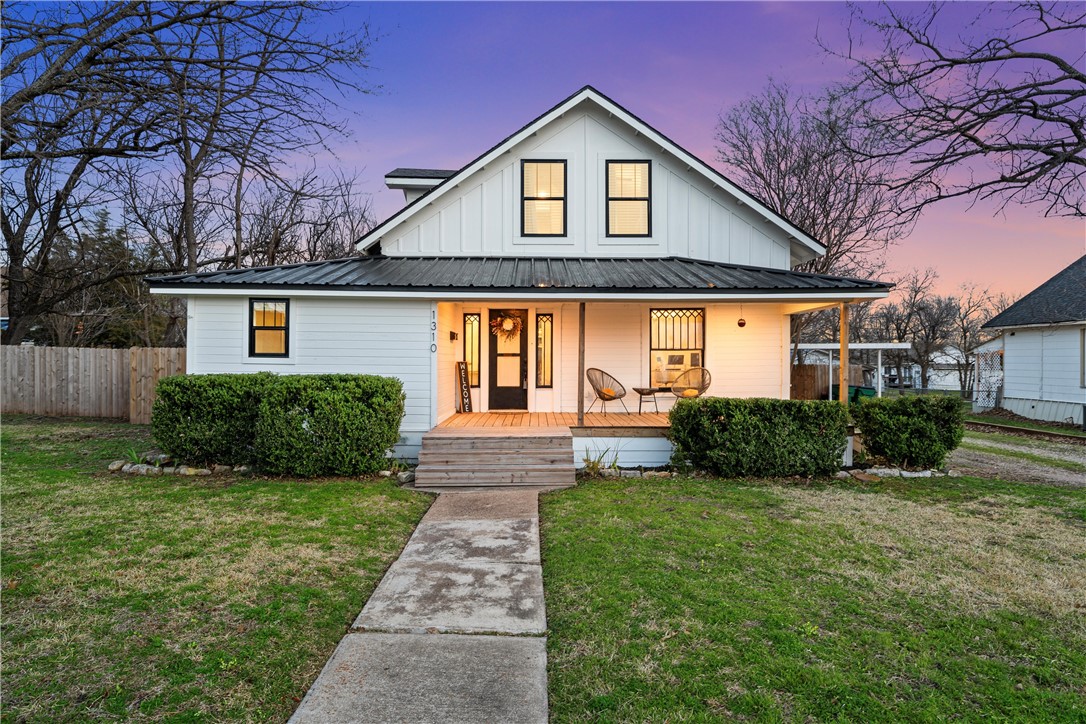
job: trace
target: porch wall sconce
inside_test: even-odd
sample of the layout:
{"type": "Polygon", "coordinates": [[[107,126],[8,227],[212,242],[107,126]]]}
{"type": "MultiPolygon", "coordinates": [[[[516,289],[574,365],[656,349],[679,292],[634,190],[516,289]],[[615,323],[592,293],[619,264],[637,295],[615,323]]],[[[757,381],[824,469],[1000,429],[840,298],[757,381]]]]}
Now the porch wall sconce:
{"type": "Polygon", "coordinates": [[[741,303],[740,308],[740,316],[737,322],[738,327],[742,328],[746,326],[746,321],[743,316],[743,308],[741,303]]]}
{"type": "Polygon", "coordinates": [[[456,341],[458,338],[458,333],[454,331],[450,331],[450,341],[456,341]]]}

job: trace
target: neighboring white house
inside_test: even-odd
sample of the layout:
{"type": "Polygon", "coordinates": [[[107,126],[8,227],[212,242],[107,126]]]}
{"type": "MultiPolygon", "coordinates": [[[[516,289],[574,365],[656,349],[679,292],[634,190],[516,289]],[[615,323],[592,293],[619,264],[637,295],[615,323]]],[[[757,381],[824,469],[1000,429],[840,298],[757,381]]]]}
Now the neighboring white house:
{"type": "Polygon", "coordinates": [[[1082,423],[1086,396],[1086,254],[988,322],[983,328],[1001,330],[1003,369],[1002,407],[1019,415],[1039,420],[1082,423]]]}
{"type": "MultiPolygon", "coordinates": [[[[790,390],[789,316],[814,309],[886,297],[886,283],[794,272],[792,268],[825,252],[818,241],[595,89],[586,86],[457,171],[398,169],[386,177],[389,187],[403,189],[409,203],[357,243],[362,256],[307,264],[177,275],[149,280],[152,291],[188,299],[188,372],[371,373],[401,378],[407,397],[398,455],[416,458],[424,434],[458,414],[457,362],[466,362],[473,411],[525,410],[536,413],[577,413],[596,399],[581,368],[601,368],[627,387],[663,387],[688,368],[705,367],[713,376],[708,395],[787,398],[790,390]]],[[[670,450],[662,437],[647,444],[641,435],[615,440],[629,460],[648,465],[665,463],[670,450]]],[[[656,401],[663,413],[675,398],[661,394],[656,401]]],[[[624,400],[636,410],[637,395],[624,400]]]]}

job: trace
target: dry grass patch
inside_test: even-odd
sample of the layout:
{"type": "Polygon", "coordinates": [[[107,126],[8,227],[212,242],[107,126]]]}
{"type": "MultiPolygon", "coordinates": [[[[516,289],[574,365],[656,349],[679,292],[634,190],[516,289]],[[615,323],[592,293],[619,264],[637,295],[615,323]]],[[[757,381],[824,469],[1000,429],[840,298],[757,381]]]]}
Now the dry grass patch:
{"type": "Polygon", "coordinates": [[[1048,508],[1023,506],[1021,500],[1011,496],[983,497],[965,504],[920,503],[846,489],[779,488],[777,493],[792,504],[787,508],[814,524],[838,529],[840,535],[860,543],[878,546],[896,564],[888,571],[874,570],[867,566],[839,562],[833,570],[910,595],[929,597],[933,601],[975,614],[1001,609],[1059,617],[1074,616],[1068,621],[1086,633],[1086,620],[1073,614],[1086,614],[1086,524],[1063,516],[1048,508]]]}

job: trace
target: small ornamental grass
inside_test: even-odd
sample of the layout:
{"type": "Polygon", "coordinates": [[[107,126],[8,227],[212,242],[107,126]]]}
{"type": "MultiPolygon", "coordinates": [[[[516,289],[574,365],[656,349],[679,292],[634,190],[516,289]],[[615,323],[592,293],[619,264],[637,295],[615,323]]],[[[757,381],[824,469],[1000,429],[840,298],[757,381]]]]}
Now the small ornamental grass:
{"type": "Polygon", "coordinates": [[[670,414],[669,439],[676,445],[672,463],[679,467],[692,466],[725,477],[764,477],[829,475],[840,469],[847,438],[847,415],[842,405],[833,401],[782,400],[762,398],[742,399],[708,397],[692,400],[678,400],[670,414]]]}
{"type": "Polygon", "coordinates": [[[400,380],[368,375],[278,375],[262,373],[242,374],[183,375],[160,380],[152,417],[152,430],[156,443],[174,458],[187,463],[255,464],[267,472],[300,476],[358,475],[376,472],[389,464],[386,456],[398,440],[400,423],[404,412],[404,396],[400,380]]]}
{"type": "Polygon", "coordinates": [[[964,433],[964,418],[960,399],[956,396],[941,396],[905,396],[893,398],[868,398],[853,406],[852,415],[861,433],[865,449],[872,454],[886,459],[890,464],[918,468],[937,468],[943,465],[947,455],[961,444],[964,433]]]}

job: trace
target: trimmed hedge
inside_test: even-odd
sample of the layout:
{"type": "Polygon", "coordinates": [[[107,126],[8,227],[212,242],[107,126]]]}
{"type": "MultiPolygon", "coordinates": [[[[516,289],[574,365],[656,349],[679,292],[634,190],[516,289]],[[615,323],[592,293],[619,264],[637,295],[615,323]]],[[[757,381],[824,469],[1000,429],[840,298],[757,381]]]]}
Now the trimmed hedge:
{"type": "Polygon", "coordinates": [[[157,444],[174,458],[189,463],[254,464],[269,472],[305,476],[328,475],[354,475],[375,472],[387,465],[386,454],[398,440],[400,423],[404,410],[404,396],[400,380],[366,375],[276,375],[269,373],[242,374],[181,375],[160,380],[152,413],[152,433],[157,444]]]}
{"type": "Polygon", "coordinates": [[[160,379],[156,389],[156,398],[152,411],[152,435],[160,448],[175,458],[188,463],[248,464],[257,462],[253,441],[261,399],[277,378],[273,373],[252,374],[179,375],[160,379]]]}
{"type": "Polygon", "coordinates": [[[335,475],[357,475],[377,472],[387,465],[386,454],[398,440],[400,421],[404,413],[404,396],[401,383],[397,379],[363,375],[307,375],[282,377],[268,391],[260,407],[255,443],[262,467],[270,472],[304,476],[335,475]]]}
{"type": "Polygon", "coordinates": [[[946,456],[960,444],[964,433],[964,417],[960,398],[956,396],[904,396],[893,398],[868,398],[853,407],[853,417],[862,437],[865,449],[872,454],[884,458],[893,465],[921,468],[937,468],[943,465],[946,456]]]}
{"type": "Polygon", "coordinates": [[[679,466],[690,465],[724,477],[764,477],[829,475],[840,469],[847,438],[847,415],[843,406],[833,401],[783,400],[763,398],[740,399],[707,397],[691,400],[677,400],[669,416],[670,422],[669,438],[675,446],[673,463],[679,466]]]}

